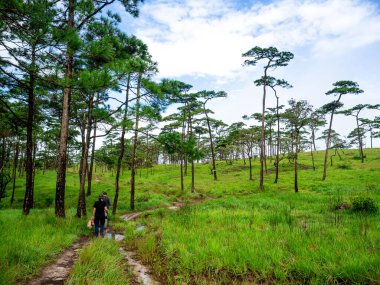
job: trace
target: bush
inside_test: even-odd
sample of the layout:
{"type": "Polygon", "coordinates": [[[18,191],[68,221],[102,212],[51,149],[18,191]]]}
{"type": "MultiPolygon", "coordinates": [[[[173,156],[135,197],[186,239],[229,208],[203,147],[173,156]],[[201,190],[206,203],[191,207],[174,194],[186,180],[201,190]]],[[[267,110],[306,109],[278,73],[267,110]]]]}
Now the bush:
{"type": "Polygon", "coordinates": [[[344,161],[336,164],[337,168],[342,169],[352,169],[352,165],[351,163],[347,161],[344,161]]]}
{"type": "MultiPolygon", "coordinates": [[[[352,158],[355,160],[361,160],[361,156],[356,155],[352,158]]],[[[364,160],[366,157],[366,155],[363,155],[364,160]]]]}
{"type": "Polygon", "coordinates": [[[360,212],[375,213],[378,211],[378,207],[373,199],[369,197],[357,197],[353,199],[352,206],[352,210],[355,212],[360,212]]]}

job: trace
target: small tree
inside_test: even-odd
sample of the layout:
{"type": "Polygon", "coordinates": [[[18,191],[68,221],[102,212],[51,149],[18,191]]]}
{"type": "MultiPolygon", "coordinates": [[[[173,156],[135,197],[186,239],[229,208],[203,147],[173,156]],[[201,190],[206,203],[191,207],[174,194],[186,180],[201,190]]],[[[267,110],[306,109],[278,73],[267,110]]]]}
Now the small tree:
{"type": "Polygon", "coordinates": [[[222,98],[227,96],[227,94],[226,93],[222,91],[218,92],[212,91],[203,91],[199,93],[201,100],[203,100],[203,110],[206,117],[206,120],[208,131],[210,142],[212,165],[213,169],[212,170],[214,178],[214,180],[217,180],[216,164],[215,159],[214,144],[213,142],[210,121],[208,114],[211,110],[206,109],[206,104],[209,100],[217,98],[222,98]]]}
{"type": "Polygon", "coordinates": [[[373,138],[377,138],[380,137],[380,133],[379,131],[375,131],[376,129],[380,129],[380,117],[375,117],[373,120],[362,118],[359,119],[363,126],[366,126],[368,131],[370,132],[370,147],[373,148],[373,138]]]}
{"type": "Polygon", "coordinates": [[[254,155],[254,148],[260,144],[260,127],[256,126],[249,127],[251,128],[241,130],[240,133],[240,139],[244,147],[244,149],[248,157],[249,163],[249,179],[253,181],[252,172],[252,159],[254,155]]]}
{"type": "Polygon", "coordinates": [[[268,84],[268,71],[272,69],[283,66],[287,66],[289,62],[295,56],[290,52],[285,51],[280,53],[275,47],[263,48],[257,46],[242,54],[243,57],[253,58],[244,61],[244,65],[250,65],[255,66],[259,61],[264,60],[266,61],[264,68],[264,74],[262,78],[263,93],[262,108],[262,127],[260,151],[260,189],[263,190],[264,188],[264,171],[265,149],[265,114],[266,92],[268,84]]]}
{"type": "Polygon", "coordinates": [[[315,134],[319,127],[323,126],[327,123],[326,122],[321,114],[316,111],[310,115],[310,121],[308,125],[311,132],[310,150],[312,159],[313,169],[314,171],[315,169],[315,167],[313,150],[316,151],[315,140],[316,139],[315,134]]]}
{"type": "Polygon", "coordinates": [[[293,86],[291,85],[286,81],[282,79],[277,79],[273,77],[269,76],[267,76],[266,80],[262,76],[262,78],[255,81],[256,86],[263,86],[265,82],[266,82],[268,86],[272,89],[276,98],[276,115],[277,123],[276,150],[276,174],[274,183],[278,183],[279,170],[279,166],[278,168],[279,162],[280,140],[280,117],[279,112],[283,107],[283,105],[279,106],[279,97],[277,93],[277,87],[286,88],[292,88],[293,86]]]}
{"type": "Polygon", "coordinates": [[[293,140],[294,150],[293,154],[294,160],[294,191],[298,193],[298,153],[300,149],[301,137],[301,129],[305,127],[310,121],[310,115],[312,111],[312,106],[308,104],[308,102],[303,100],[299,101],[296,101],[292,98],[289,102],[290,108],[286,109],[283,115],[286,121],[286,124],[291,131],[291,136],[293,140]]]}
{"type": "Polygon", "coordinates": [[[334,88],[325,93],[327,95],[331,95],[338,96],[338,99],[330,103],[323,106],[321,111],[326,114],[331,113],[326,144],[326,147],[324,161],[324,168],[322,180],[326,179],[327,172],[327,168],[328,152],[330,145],[330,137],[332,125],[333,117],[337,109],[344,105],[339,101],[343,95],[350,94],[356,94],[363,93],[363,90],[361,90],[356,82],[350,81],[338,81],[333,84],[334,88]]]}
{"type": "Polygon", "coordinates": [[[360,115],[361,111],[372,106],[368,104],[358,104],[352,108],[338,112],[337,113],[343,114],[347,116],[354,116],[355,118],[357,127],[356,128],[356,132],[355,129],[351,136],[356,136],[356,140],[358,144],[359,148],[359,153],[361,160],[362,164],[364,162],[363,143],[364,129],[360,126],[359,121],[360,123],[359,113],[360,115]]]}

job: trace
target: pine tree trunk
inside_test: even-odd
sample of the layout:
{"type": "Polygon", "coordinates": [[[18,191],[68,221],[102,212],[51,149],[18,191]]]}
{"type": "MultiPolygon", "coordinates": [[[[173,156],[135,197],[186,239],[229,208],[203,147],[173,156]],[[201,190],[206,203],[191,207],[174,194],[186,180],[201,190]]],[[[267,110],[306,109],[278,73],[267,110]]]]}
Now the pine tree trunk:
{"type": "Polygon", "coordinates": [[[14,199],[15,190],[16,186],[16,178],[17,168],[19,153],[19,139],[17,138],[14,157],[13,163],[12,178],[13,183],[12,184],[12,194],[10,204],[13,205],[14,199]]]}
{"type": "Polygon", "coordinates": [[[184,189],[184,181],[183,166],[183,160],[182,155],[181,153],[180,164],[180,176],[181,190],[183,193],[184,189]]]}
{"type": "MultiPolygon", "coordinates": [[[[181,162],[180,160],[180,165],[181,177],[180,175],[181,183],[181,191],[184,191],[184,167],[183,165],[185,161],[184,149],[182,148],[180,156],[181,162]]],[[[185,118],[183,119],[182,128],[182,143],[184,142],[185,136],[185,118]]],[[[185,176],[186,174],[186,169],[185,171],[185,176]]]]}
{"type": "Polygon", "coordinates": [[[278,182],[279,172],[279,160],[280,142],[280,125],[279,108],[279,96],[278,98],[276,94],[277,105],[276,106],[277,125],[277,139],[276,156],[276,172],[274,184],[278,182]]]}
{"type": "Polygon", "coordinates": [[[91,152],[91,156],[89,168],[88,173],[88,184],[87,191],[86,195],[89,196],[92,194],[92,178],[94,166],[95,145],[96,141],[97,122],[95,120],[93,123],[94,128],[92,129],[94,130],[93,135],[92,145],[91,152]]]}
{"type": "Polygon", "coordinates": [[[359,124],[358,116],[356,116],[357,129],[358,137],[359,148],[359,152],[361,159],[361,163],[364,163],[364,158],[363,147],[362,138],[360,133],[359,124]]]}
{"type": "Polygon", "coordinates": [[[270,164],[272,164],[272,131],[271,126],[273,125],[270,125],[269,128],[269,152],[268,150],[270,164]]]}
{"type": "Polygon", "coordinates": [[[208,132],[210,141],[210,145],[212,158],[213,174],[215,182],[217,179],[216,165],[215,158],[214,147],[212,137],[211,129],[210,125],[209,118],[205,109],[205,104],[204,107],[204,111],[206,118],[208,128],[208,132]]]}
{"type": "Polygon", "coordinates": [[[268,174],[267,162],[267,158],[268,148],[265,143],[264,148],[264,164],[265,174],[268,174]]]}
{"type": "MultiPolygon", "coordinates": [[[[30,210],[33,206],[33,191],[32,187],[33,181],[33,133],[34,115],[35,93],[34,95],[35,81],[35,75],[33,70],[30,75],[28,90],[28,113],[27,117],[26,152],[26,186],[23,207],[23,214],[28,216],[30,210]]],[[[32,48],[32,66],[35,62],[35,45],[32,48]]]]}
{"type": "Polygon", "coordinates": [[[252,180],[253,180],[252,175],[252,158],[253,157],[249,156],[249,179],[252,180]]]}
{"type": "Polygon", "coordinates": [[[43,159],[43,166],[42,173],[44,176],[45,172],[47,165],[47,142],[45,142],[45,145],[43,159]]]}
{"type": "Polygon", "coordinates": [[[91,94],[88,104],[87,122],[86,126],[83,128],[85,136],[85,138],[82,144],[81,166],[80,177],[80,188],[78,200],[77,211],[77,217],[79,218],[86,215],[86,207],[85,190],[86,178],[88,171],[88,153],[90,141],[91,131],[91,127],[93,107],[93,102],[94,98],[91,94]]]}
{"type": "Polygon", "coordinates": [[[311,153],[312,161],[313,169],[315,172],[315,164],[313,150],[313,144],[311,147],[311,153]]]}
{"type": "MultiPolygon", "coordinates": [[[[262,110],[262,119],[261,117],[262,123],[261,137],[260,152],[260,184],[259,186],[260,190],[264,190],[264,170],[265,150],[265,111],[266,91],[266,84],[264,84],[263,87],[263,91],[262,110]]],[[[266,78],[266,74],[267,70],[265,67],[264,78],[266,78]]]]}
{"type": "Polygon", "coordinates": [[[298,190],[298,147],[299,143],[298,139],[299,135],[297,131],[296,136],[295,154],[294,159],[294,190],[297,194],[298,190]]]}
{"type": "Polygon", "coordinates": [[[2,148],[0,160],[0,202],[2,198],[4,193],[5,193],[5,183],[4,179],[5,175],[4,175],[6,155],[6,145],[5,136],[3,136],[2,139],[2,148]]]}
{"type": "Polygon", "coordinates": [[[34,185],[36,170],[35,162],[36,156],[37,147],[37,143],[34,139],[33,155],[32,164],[33,169],[32,172],[32,192],[31,190],[32,196],[32,209],[34,206],[34,185]]]}
{"type": "Polygon", "coordinates": [[[315,138],[315,131],[313,127],[312,129],[312,146],[314,149],[314,151],[316,151],[315,138]]]}
{"type": "Polygon", "coordinates": [[[125,100],[125,106],[123,118],[122,131],[120,138],[120,151],[117,164],[115,182],[115,195],[113,205],[112,214],[115,215],[116,213],[119,194],[119,187],[120,173],[122,162],[124,156],[125,150],[125,138],[126,128],[125,123],[127,119],[128,111],[129,92],[130,84],[130,74],[128,74],[127,83],[126,95],[125,100]]]}
{"type": "MultiPolygon", "coordinates": [[[[331,131],[333,118],[335,109],[333,109],[331,113],[331,115],[329,125],[328,134],[327,138],[325,154],[324,161],[324,167],[322,180],[324,181],[326,179],[327,173],[327,169],[328,153],[330,145],[331,135],[331,131]]],[[[339,102],[340,96],[338,100],[337,102],[339,102]]]]}
{"type": "Polygon", "coordinates": [[[142,75],[143,74],[139,73],[137,85],[136,104],[135,126],[134,136],[133,140],[133,144],[131,162],[131,185],[130,206],[131,210],[135,210],[135,186],[136,164],[136,158],[137,144],[138,136],[139,118],[140,98],[140,94],[142,75]]]}
{"type": "MultiPolygon", "coordinates": [[[[192,119],[191,110],[189,104],[187,104],[188,108],[188,138],[192,138],[193,136],[192,123],[192,119]]],[[[191,184],[191,192],[194,193],[195,189],[195,173],[194,160],[192,156],[191,158],[191,169],[192,173],[191,184]]]]}
{"type": "Polygon", "coordinates": [[[192,159],[191,163],[192,177],[191,192],[194,193],[195,191],[195,171],[194,162],[192,159]]]}
{"type": "MultiPolygon", "coordinates": [[[[60,135],[58,152],[57,157],[57,170],[56,187],[55,210],[55,215],[58,217],[65,217],[65,185],[66,181],[67,147],[69,124],[69,109],[71,93],[71,87],[64,87],[63,94],[63,98],[62,117],[60,135]]],[[[65,78],[69,83],[72,77],[73,61],[73,54],[68,45],[66,64],[65,78]]],[[[69,0],[68,8],[68,23],[67,28],[71,30],[74,26],[74,6],[75,0],[69,0]]]]}
{"type": "MultiPolygon", "coordinates": [[[[331,132],[333,117],[335,110],[334,108],[331,113],[330,121],[329,126],[328,136],[327,139],[325,155],[324,162],[324,168],[322,180],[324,181],[326,178],[327,172],[327,168],[328,152],[330,145],[331,136],[331,132]]],[[[338,99],[336,102],[337,104],[340,100],[342,95],[339,95],[338,99]]]]}

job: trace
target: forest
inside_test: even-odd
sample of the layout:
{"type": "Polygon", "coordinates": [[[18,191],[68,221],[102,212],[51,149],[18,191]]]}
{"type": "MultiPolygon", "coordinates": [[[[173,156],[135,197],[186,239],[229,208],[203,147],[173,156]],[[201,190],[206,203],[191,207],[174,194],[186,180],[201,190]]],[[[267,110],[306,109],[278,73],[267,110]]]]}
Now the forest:
{"type": "Polygon", "coordinates": [[[109,8],[117,2],[133,17],[139,16],[140,0],[33,0],[0,0],[0,223],[1,229],[0,284],[380,284],[380,222],[378,206],[380,198],[380,149],[372,147],[380,140],[380,104],[361,103],[347,109],[344,104],[345,98],[364,94],[359,82],[336,79],[329,90],[319,90],[326,95],[324,106],[312,106],[307,100],[282,98],[282,91],[294,87],[286,79],[274,77],[274,70],[285,70],[297,55],[276,48],[255,46],[241,53],[242,68],[257,67],[252,75],[253,85],[261,89],[257,99],[261,112],[241,115],[241,121],[229,124],[217,118],[209,103],[234,94],[212,89],[197,91],[197,86],[171,78],[158,79],[159,65],[149,52],[148,45],[134,35],[128,34],[120,28],[121,16],[109,8]],[[99,194],[107,192],[111,202],[107,238],[97,239],[86,225],[99,194]],[[64,266],[67,270],[64,276],[55,277],[46,268],[60,258],[63,253],[71,254],[64,266]],[[334,130],[334,119],[338,116],[354,117],[355,123],[345,135],[334,130]],[[276,106],[269,106],[267,97],[276,97],[276,106]],[[325,146],[323,150],[316,148],[317,142],[325,146]]]}

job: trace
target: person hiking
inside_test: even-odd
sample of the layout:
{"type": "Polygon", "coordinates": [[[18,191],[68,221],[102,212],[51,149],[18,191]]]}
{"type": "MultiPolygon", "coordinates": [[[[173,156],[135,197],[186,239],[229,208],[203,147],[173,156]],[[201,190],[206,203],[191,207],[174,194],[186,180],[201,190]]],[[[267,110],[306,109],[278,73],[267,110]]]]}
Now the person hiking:
{"type": "Polygon", "coordinates": [[[108,209],[110,208],[111,204],[110,200],[107,195],[107,192],[103,192],[103,199],[106,204],[107,208],[107,210],[105,218],[105,223],[104,228],[108,228],[107,227],[109,220],[108,209]]]}
{"type": "Polygon", "coordinates": [[[94,219],[95,229],[95,236],[99,237],[99,233],[103,238],[104,236],[104,227],[106,214],[108,210],[107,207],[105,200],[104,202],[104,197],[103,195],[99,195],[98,201],[95,202],[93,208],[93,214],[92,218],[94,219]]]}
{"type": "Polygon", "coordinates": [[[107,196],[107,192],[103,192],[103,197],[104,197],[103,199],[105,202],[108,209],[110,208],[111,204],[109,197],[107,196]]]}

